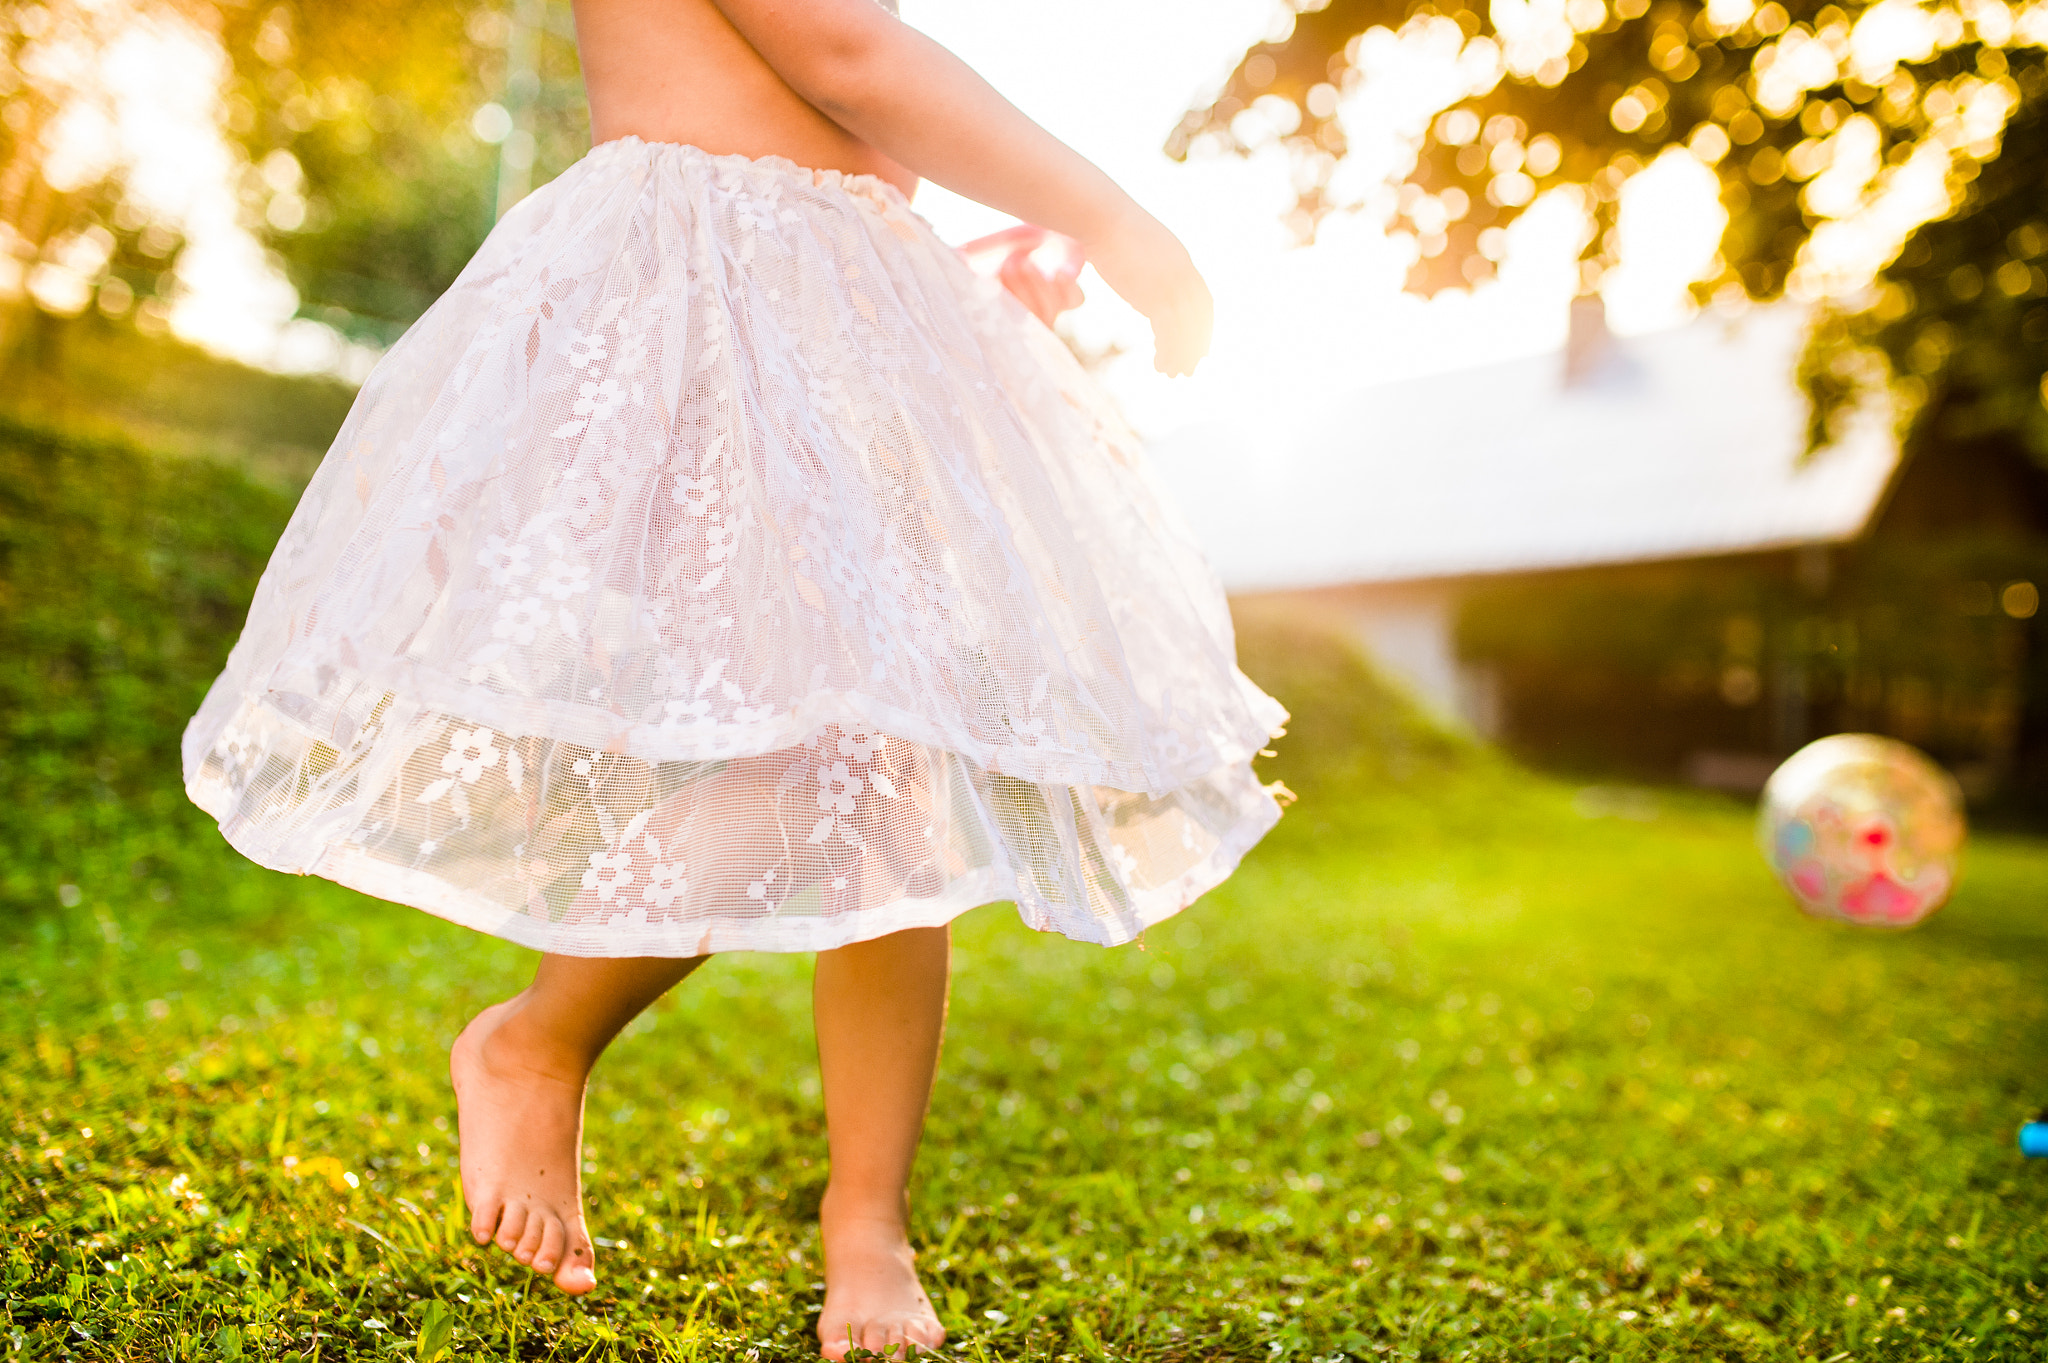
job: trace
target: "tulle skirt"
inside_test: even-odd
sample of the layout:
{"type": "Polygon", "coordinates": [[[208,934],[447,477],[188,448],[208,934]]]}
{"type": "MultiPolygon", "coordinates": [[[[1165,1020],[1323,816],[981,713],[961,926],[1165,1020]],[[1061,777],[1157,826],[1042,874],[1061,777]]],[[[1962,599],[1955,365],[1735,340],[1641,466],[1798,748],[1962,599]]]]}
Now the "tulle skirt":
{"type": "Polygon", "coordinates": [[[264,866],[330,878],[541,950],[594,957],[824,949],[950,918],[975,904],[1011,899],[1028,925],[1107,945],[1125,941],[1221,881],[1279,814],[1250,763],[1286,716],[1238,671],[1222,592],[1105,398],[1051,333],[963,263],[884,181],[628,138],[603,145],[507,215],[460,277],[379,364],[305,494],[261,581],[244,633],[183,739],[186,787],[237,849],[264,866]]]}

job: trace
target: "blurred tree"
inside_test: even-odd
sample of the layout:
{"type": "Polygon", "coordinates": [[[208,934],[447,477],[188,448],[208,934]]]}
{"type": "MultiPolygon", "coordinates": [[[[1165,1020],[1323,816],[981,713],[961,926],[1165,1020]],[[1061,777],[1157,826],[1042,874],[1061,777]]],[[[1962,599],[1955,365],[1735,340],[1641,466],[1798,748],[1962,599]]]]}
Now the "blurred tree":
{"type": "Polygon", "coordinates": [[[220,9],[220,35],[235,68],[226,103],[229,126],[255,166],[267,240],[283,259],[308,313],[386,344],[452,282],[496,219],[502,180],[544,181],[587,150],[587,120],[566,3],[476,4],[466,0],[285,0],[275,5],[220,9]]]}
{"type": "MultiPolygon", "coordinates": [[[[0,354],[16,348],[28,322],[39,315],[27,302],[33,298],[47,314],[71,315],[91,303],[92,291],[86,281],[105,274],[118,243],[101,219],[110,217],[105,168],[79,146],[118,117],[95,60],[118,42],[127,12],[72,6],[55,8],[6,0],[0,4],[0,354]]],[[[176,235],[159,233],[147,244],[157,260],[176,248],[176,235]]]]}
{"type": "Polygon", "coordinates": [[[565,0],[519,0],[518,21],[507,5],[462,0],[295,0],[253,5],[195,0],[118,0],[47,4],[0,0],[0,357],[91,306],[161,328],[190,236],[192,209],[166,208],[162,181],[182,175],[226,181],[209,200],[212,228],[252,233],[297,291],[301,312],[360,340],[387,344],[450,283],[490,228],[511,168],[514,191],[569,164],[587,145],[587,123],[565,0]],[[177,137],[151,128],[152,100],[184,99],[177,137]],[[186,82],[155,79],[152,67],[182,69],[186,82]],[[195,147],[194,124],[212,141],[195,147]]]}
{"type": "Polygon", "coordinates": [[[281,4],[221,10],[219,33],[234,66],[224,94],[227,129],[246,151],[254,172],[245,183],[255,226],[283,262],[305,312],[367,339],[387,343],[432,300],[473,252],[490,222],[492,152],[468,128],[474,110],[488,100],[495,48],[469,39],[463,6],[444,0],[400,4],[390,0],[289,0],[281,4]]]}
{"type": "Polygon", "coordinates": [[[1594,225],[1582,270],[1589,289],[1616,257],[1615,213],[1623,183],[1658,156],[1683,148],[1717,172],[1729,222],[1702,296],[1727,288],[1764,301],[1785,293],[1825,303],[1803,371],[1815,404],[1816,437],[1872,384],[1889,375],[1910,437],[1932,424],[2009,437],[2048,467],[2048,138],[2047,4],[1973,0],[1935,7],[1902,0],[1816,4],[1806,0],[1516,0],[1323,0],[1309,0],[1242,58],[1213,102],[1188,114],[1167,143],[1177,158],[1200,144],[1245,153],[1277,140],[1295,159],[1298,196],[1289,223],[1305,241],[1330,212],[1365,211],[1414,236],[1418,252],[1407,286],[1422,295],[1488,278],[1505,248],[1504,229],[1548,188],[1580,185],[1594,225]],[[1396,48],[1457,54],[1441,99],[1412,137],[1412,157],[1393,166],[1388,193],[1347,181],[1347,103],[1372,79],[1365,71],[1396,48]]]}

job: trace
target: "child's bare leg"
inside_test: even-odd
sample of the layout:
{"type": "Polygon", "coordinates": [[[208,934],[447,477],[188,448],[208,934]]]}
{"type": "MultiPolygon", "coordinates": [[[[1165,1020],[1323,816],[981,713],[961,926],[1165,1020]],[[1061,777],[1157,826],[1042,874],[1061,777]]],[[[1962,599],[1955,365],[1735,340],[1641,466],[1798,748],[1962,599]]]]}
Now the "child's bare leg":
{"type": "Polygon", "coordinates": [[[944,1023],[949,959],[947,928],[909,930],[818,954],[814,985],[814,1004],[829,1131],[830,1175],[820,1215],[828,1287],[818,1329],[826,1358],[842,1358],[852,1343],[877,1352],[894,1345],[900,1359],[914,1346],[937,1348],[946,1336],[917,1278],[907,1237],[907,1184],[928,1106],[944,1023]]]}
{"type": "Polygon", "coordinates": [[[458,1100],[461,1174],[475,1239],[495,1243],[572,1295],[587,1292],[595,1286],[593,1249],[585,1226],[580,1197],[580,1143],[585,1083],[594,1062],[622,1027],[707,958],[585,958],[544,955],[532,985],[510,1000],[486,1008],[466,1027],[453,1046],[450,1069],[458,1100]]]}

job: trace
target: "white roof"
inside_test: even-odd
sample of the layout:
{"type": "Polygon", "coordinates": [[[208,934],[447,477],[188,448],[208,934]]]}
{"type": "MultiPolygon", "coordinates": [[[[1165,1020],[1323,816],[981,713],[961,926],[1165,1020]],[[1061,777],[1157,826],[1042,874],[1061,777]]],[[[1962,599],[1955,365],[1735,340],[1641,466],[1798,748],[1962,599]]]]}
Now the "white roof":
{"type": "Polygon", "coordinates": [[[1859,534],[1880,502],[1899,456],[1886,419],[1872,412],[1812,459],[1803,459],[1809,408],[1793,377],[1806,321],[1799,309],[1774,306],[1731,319],[1708,315],[1668,332],[1612,340],[1592,379],[1566,387],[1557,353],[1362,390],[1290,435],[1251,439],[1225,426],[1181,432],[1151,445],[1152,466],[1232,592],[1278,590],[1688,557],[1846,540],[1859,534]]]}

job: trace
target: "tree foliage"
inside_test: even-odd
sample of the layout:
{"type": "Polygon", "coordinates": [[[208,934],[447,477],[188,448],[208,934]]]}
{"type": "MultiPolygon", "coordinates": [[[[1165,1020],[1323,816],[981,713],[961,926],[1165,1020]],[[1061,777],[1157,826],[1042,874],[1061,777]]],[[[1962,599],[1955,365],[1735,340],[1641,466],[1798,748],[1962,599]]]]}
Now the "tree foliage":
{"type": "MultiPolygon", "coordinates": [[[[264,236],[283,259],[310,312],[363,327],[387,342],[449,285],[493,224],[499,151],[479,138],[471,123],[480,106],[506,99],[509,8],[466,0],[287,0],[273,5],[219,10],[220,36],[235,66],[227,107],[230,127],[259,171],[253,191],[265,204],[264,236]]],[[[541,49],[536,157],[544,177],[575,159],[587,147],[587,123],[564,6],[539,9],[553,22],[541,49]]]]}
{"type": "Polygon", "coordinates": [[[116,43],[135,14],[120,6],[52,6],[0,0],[0,300],[36,286],[39,266],[78,266],[72,273],[104,272],[118,256],[131,274],[154,279],[181,245],[178,232],[168,223],[145,235],[141,219],[116,214],[118,195],[105,171],[81,164],[76,175],[63,162],[69,134],[81,124],[110,124],[116,116],[113,93],[99,77],[96,61],[116,43]]]}
{"type": "Polygon", "coordinates": [[[227,123],[256,170],[248,186],[259,231],[283,260],[307,310],[355,329],[410,321],[469,258],[489,224],[492,151],[468,133],[470,113],[488,98],[488,48],[470,41],[459,4],[378,0],[290,0],[274,6],[222,10],[219,34],[235,66],[227,94],[227,123]]]}
{"type": "MultiPolygon", "coordinates": [[[[173,293],[187,225],[140,208],[131,190],[139,167],[115,154],[84,175],[64,168],[64,144],[81,125],[114,128],[124,117],[115,49],[144,31],[197,40],[222,62],[218,128],[238,155],[229,170],[238,221],[268,249],[298,293],[302,312],[367,341],[388,342],[446,288],[492,225],[501,151],[478,136],[474,116],[486,103],[508,100],[511,10],[488,0],[284,0],[269,4],[206,0],[105,0],[89,5],[0,0],[0,256],[12,257],[16,285],[44,266],[59,266],[93,289],[105,284],[159,304],[173,293]]],[[[526,0],[521,16],[539,31],[534,88],[516,92],[533,109],[533,159],[540,179],[582,154],[587,123],[564,2],[526,0]]],[[[195,48],[165,49],[163,60],[191,60],[195,48]]]]}
{"type": "Polygon", "coordinates": [[[1408,288],[1425,295],[1487,279],[1504,248],[1503,230],[1548,188],[1580,185],[1595,224],[1584,268],[1589,287],[1616,258],[1616,207],[1623,183],[1659,155],[1681,146],[1715,169],[1730,220],[1702,294],[1733,288],[1762,301],[1788,293],[1826,303],[1806,369],[1822,424],[1875,378],[1871,358],[1886,358],[1907,412],[2010,435],[2048,464],[2048,412],[2040,375],[2048,365],[2048,127],[2041,110],[2048,93],[2048,3],[2018,10],[1998,0],[1925,7],[1908,0],[1816,4],[1809,0],[1545,0],[1334,0],[1304,6],[1284,32],[1248,50],[1213,103],[1189,112],[1167,146],[1182,157],[1202,142],[1245,153],[1277,138],[1296,158],[1299,195],[1290,221],[1305,239],[1330,212],[1373,211],[1417,242],[1408,288]],[[1344,185],[1348,98],[1367,82],[1374,57],[1401,40],[1458,52],[1462,82],[1413,134],[1413,160],[1395,170],[1398,194],[1363,194],[1344,185]]]}
{"type": "Polygon", "coordinates": [[[2006,132],[2003,152],[1970,183],[1962,210],[1923,225],[1885,269],[1871,306],[1825,313],[1807,357],[1808,387],[1817,396],[1817,422],[1856,399],[1863,382],[1858,359],[1873,349],[1884,358],[1902,407],[1915,418],[1922,434],[1952,443],[2015,437],[2039,465],[2048,465],[2048,241],[2048,111],[2039,97],[2027,101],[2006,132]]]}

